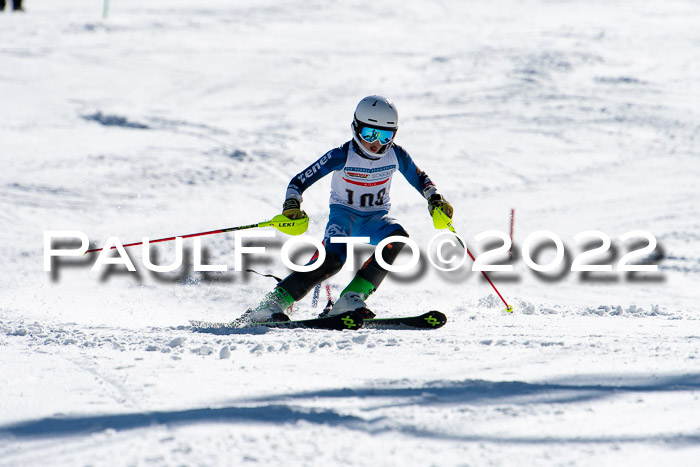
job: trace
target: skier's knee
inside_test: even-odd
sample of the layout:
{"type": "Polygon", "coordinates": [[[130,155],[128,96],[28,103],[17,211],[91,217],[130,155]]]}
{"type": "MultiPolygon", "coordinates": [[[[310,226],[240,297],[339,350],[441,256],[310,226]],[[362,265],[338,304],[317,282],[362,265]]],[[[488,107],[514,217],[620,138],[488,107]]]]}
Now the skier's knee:
{"type": "Polygon", "coordinates": [[[409,237],[409,235],[402,226],[397,226],[397,230],[393,231],[390,235],[390,236],[409,237]]]}
{"type": "MultiPolygon", "coordinates": [[[[398,241],[393,241],[395,242],[388,243],[383,249],[381,253],[382,255],[382,259],[388,264],[393,264],[394,261],[404,247],[406,242],[398,241]]],[[[399,227],[399,229],[392,233],[391,236],[405,237],[408,238],[409,236],[407,232],[403,228],[399,227]]]]}
{"type": "Polygon", "coordinates": [[[334,252],[327,252],[325,261],[324,262],[319,269],[320,269],[324,276],[330,277],[335,274],[341,270],[345,262],[343,258],[338,254],[334,252]]]}

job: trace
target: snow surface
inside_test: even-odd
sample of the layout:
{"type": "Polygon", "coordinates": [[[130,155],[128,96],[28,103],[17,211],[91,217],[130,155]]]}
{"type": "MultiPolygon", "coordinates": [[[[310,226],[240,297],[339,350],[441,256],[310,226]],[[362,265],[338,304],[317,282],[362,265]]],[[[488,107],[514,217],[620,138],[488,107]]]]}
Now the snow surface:
{"type": "MultiPolygon", "coordinates": [[[[700,325],[697,302],[700,273],[700,219],[698,175],[700,4],[690,1],[387,2],[112,0],[108,19],[102,19],[102,2],[26,0],[26,14],[0,13],[0,291],[0,465],[698,465],[700,450],[700,325]],[[202,274],[185,267],[173,273],[153,275],[142,266],[139,246],[130,252],[139,273],[126,273],[122,267],[92,273],[90,257],[65,259],[52,273],[43,272],[43,233],[47,230],[80,230],[98,245],[112,235],[129,242],[259,222],[278,214],[289,178],[331,148],[347,140],[353,108],[362,97],[377,93],[395,100],[402,120],[397,138],[456,208],[455,225],[476,253],[486,249],[472,238],[486,230],[508,231],[510,208],[516,209],[515,241],[518,248],[531,232],[547,229],[562,237],[571,257],[580,251],[572,236],[593,228],[609,235],[617,249],[612,261],[631,248],[618,238],[630,230],[649,230],[657,239],[658,274],[579,274],[561,270],[541,277],[517,260],[515,274],[491,276],[516,312],[508,314],[487,283],[466,267],[448,275],[428,267],[387,280],[369,302],[382,317],[439,308],[449,316],[448,325],[434,332],[361,330],[356,332],[252,330],[223,335],[192,333],[187,320],[231,321],[272,287],[271,279],[232,271],[202,274]]],[[[393,185],[393,212],[424,251],[434,232],[422,198],[399,176],[393,185]]],[[[328,178],[306,192],[304,207],[312,219],[309,235],[320,237],[327,213],[328,178]]],[[[233,266],[233,234],[203,237],[209,263],[233,266]]],[[[286,274],[279,258],[280,233],[249,266],[266,273],[286,274]]],[[[344,270],[330,282],[335,296],[352,276],[344,270]]],[[[173,244],[161,244],[156,250],[162,263],[174,256],[173,244]]],[[[309,296],[298,305],[297,317],[314,316],[309,296]]]]}

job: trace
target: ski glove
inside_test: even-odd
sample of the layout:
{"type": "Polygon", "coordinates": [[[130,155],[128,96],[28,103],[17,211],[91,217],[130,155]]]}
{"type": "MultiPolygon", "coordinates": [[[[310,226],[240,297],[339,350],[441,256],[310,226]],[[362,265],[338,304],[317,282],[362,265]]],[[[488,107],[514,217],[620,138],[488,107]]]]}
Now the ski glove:
{"type": "Polygon", "coordinates": [[[301,210],[299,201],[293,198],[289,198],[284,202],[283,207],[283,215],[292,220],[297,219],[303,219],[308,217],[306,213],[301,210]]]}
{"type": "Polygon", "coordinates": [[[451,204],[447,201],[446,201],[442,195],[436,193],[436,194],[431,195],[428,201],[429,203],[429,212],[432,217],[435,208],[440,208],[441,211],[451,219],[452,219],[454,210],[451,204]]]}

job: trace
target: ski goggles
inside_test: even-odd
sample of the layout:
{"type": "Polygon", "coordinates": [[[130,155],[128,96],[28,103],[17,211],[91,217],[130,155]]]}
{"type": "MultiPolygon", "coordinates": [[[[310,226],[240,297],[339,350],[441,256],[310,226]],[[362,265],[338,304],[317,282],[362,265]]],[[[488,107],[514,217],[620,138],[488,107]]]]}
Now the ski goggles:
{"type": "Polygon", "coordinates": [[[391,130],[387,130],[379,129],[371,127],[363,127],[360,132],[360,137],[365,141],[369,143],[374,142],[378,140],[382,145],[387,144],[393,140],[396,131],[391,130]]]}

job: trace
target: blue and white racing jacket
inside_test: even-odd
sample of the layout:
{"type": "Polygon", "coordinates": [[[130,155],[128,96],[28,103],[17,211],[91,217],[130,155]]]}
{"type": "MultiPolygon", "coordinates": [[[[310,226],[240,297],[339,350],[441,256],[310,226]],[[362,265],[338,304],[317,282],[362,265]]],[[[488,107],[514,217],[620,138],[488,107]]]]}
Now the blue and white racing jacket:
{"type": "Polygon", "coordinates": [[[331,150],[293,178],[288,185],[286,199],[293,198],[302,201],[302,194],[306,189],[329,173],[333,172],[331,186],[330,205],[340,205],[362,212],[389,211],[390,207],[390,188],[393,175],[396,171],[401,172],[409,183],[427,199],[437,191],[434,185],[425,172],[421,171],[402,147],[394,144],[383,156],[376,159],[367,158],[356,152],[352,139],[339,147],[331,150]]]}

